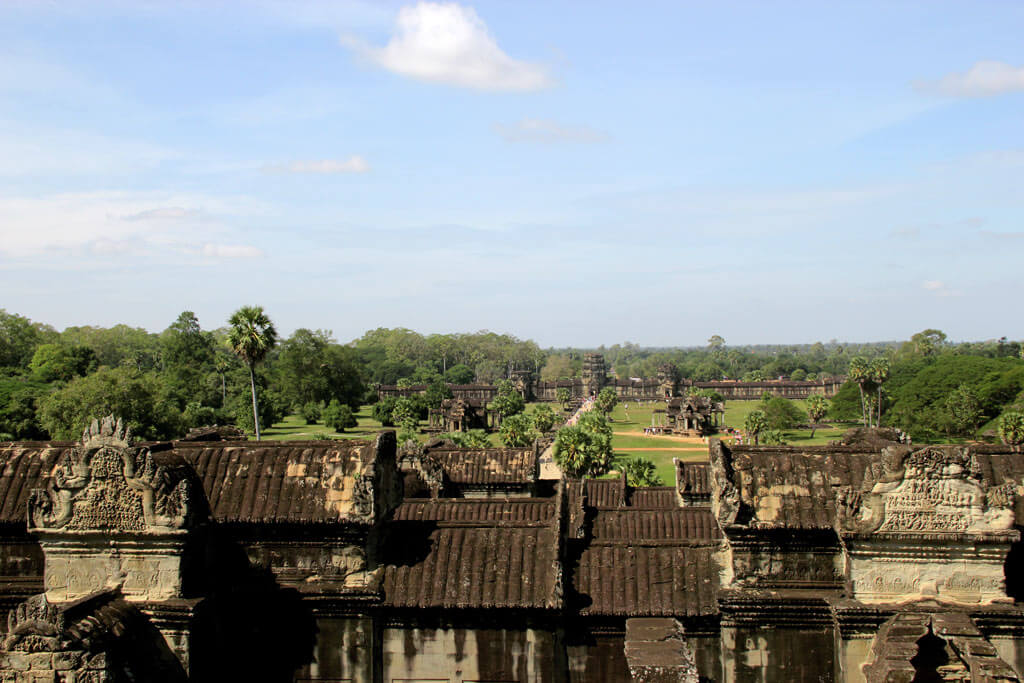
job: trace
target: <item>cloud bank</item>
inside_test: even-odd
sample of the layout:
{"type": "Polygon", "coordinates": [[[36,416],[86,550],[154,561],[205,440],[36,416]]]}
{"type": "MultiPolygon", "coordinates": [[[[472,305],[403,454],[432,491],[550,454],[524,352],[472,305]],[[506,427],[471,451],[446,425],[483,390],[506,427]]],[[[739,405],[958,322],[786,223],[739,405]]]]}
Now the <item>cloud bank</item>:
{"type": "Polygon", "coordinates": [[[550,87],[554,83],[544,66],[514,59],[501,49],[485,24],[472,8],[453,3],[420,2],[400,9],[390,41],[383,47],[372,46],[350,36],[343,37],[342,42],[370,62],[391,72],[418,80],[487,91],[532,91],[550,87]]]}

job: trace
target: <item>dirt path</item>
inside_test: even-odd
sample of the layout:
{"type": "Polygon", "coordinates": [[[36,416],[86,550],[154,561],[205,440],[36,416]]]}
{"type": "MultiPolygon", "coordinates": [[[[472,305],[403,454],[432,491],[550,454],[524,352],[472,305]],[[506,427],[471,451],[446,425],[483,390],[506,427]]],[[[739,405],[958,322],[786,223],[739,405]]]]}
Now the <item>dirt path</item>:
{"type": "Polygon", "coordinates": [[[621,451],[636,452],[680,452],[684,451],[689,452],[698,451],[703,449],[672,448],[668,447],[642,447],[640,448],[622,448],[621,451]]]}
{"type": "Polygon", "coordinates": [[[689,443],[693,444],[706,445],[701,437],[680,436],[659,434],[655,435],[651,435],[645,434],[641,431],[623,431],[614,433],[625,436],[647,437],[677,441],[681,443],[689,443]]]}

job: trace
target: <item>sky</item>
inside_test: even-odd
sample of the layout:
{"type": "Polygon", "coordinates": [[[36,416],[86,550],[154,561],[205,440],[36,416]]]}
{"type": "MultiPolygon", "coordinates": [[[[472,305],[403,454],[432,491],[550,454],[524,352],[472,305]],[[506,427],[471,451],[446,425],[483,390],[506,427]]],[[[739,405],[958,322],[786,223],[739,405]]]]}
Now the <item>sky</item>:
{"type": "Polygon", "coordinates": [[[300,327],[328,329],[343,343],[377,327],[407,327],[424,333],[490,330],[536,340],[542,346],[589,346],[629,341],[648,346],[701,345],[714,333],[732,344],[897,340],[934,327],[958,340],[1024,337],[1024,276],[1024,2],[1000,2],[475,2],[34,2],[0,1],[0,307],[55,326],[127,324],[162,331],[184,310],[194,311],[205,329],[219,328],[239,305],[261,304],[284,335],[300,327]]]}

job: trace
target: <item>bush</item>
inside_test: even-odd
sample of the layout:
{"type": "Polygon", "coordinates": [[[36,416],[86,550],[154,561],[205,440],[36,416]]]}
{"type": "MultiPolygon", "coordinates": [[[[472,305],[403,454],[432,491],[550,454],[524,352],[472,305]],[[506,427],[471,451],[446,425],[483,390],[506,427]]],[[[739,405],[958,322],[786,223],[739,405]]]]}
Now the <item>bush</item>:
{"type": "Polygon", "coordinates": [[[374,404],[372,415],[375,420],[381,423],[382,426],[387,427],[394,426],[395,422],[393,413],[397,403],[397,399],[393,397],[387,397],[374,404]]]}
{"type": "Polygon", "coordinates": [[[482,430],[470,430],[462,432],[450,432],[441,434],[439,438],[450,441],[457,447],[464,448],[486,448],[490,445],[486,433],[482,430]]]}
{"type": "Polygon", "coordinates": [[[187,404],[182,416],[185,428],[194,428],[214,425],[219,423],[219,416],[218,411],[214,408],[209,406],[205,406],[198,402],[194,401],[187,404]]]}
{"type": "Polygon", "coordinates": [[[344,432],[345,429],[357,426],[358,422],[351,409],[348,405],[339,403],[335,398],[330,403],[322,412],[322,418],[325,424],[338,432],[344,432]]]}
{"type": "Polygon", "coordinates": [[[760,433],[760,445],[786,445],[783,434],[780,430],[770,429],[760,433]]]}
{"type": "Polygon", "coordinates": [[[302,406],[301,415],[307,425],[317,424],[321,420],[322,409],[319,403],[313,402],[308,402],[302,406]]]}

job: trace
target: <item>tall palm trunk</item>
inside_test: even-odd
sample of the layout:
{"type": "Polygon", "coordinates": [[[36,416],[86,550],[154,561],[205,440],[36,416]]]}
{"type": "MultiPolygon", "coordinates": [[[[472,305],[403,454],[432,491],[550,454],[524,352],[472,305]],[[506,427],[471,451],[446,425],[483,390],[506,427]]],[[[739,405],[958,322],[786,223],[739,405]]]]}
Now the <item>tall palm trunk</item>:
{"type": "Polygon", "coordinates": [[[860,397],[862,409],[862,423],[865,427],[869,426],[867,422],[867,408],[866,404],[864,391],[863,384],[858,383],[860,393],[860,397]]]}
{"type": "Polygon", "coordinates": [[[257,403],[256,391],[254,377],[254,365],[250,363],[249,365],[253,412],[255,429],[256,440],[260,442],[260,432],[259,417],[257,403]]]}
{"type": "Polygon", "coordinates": [[[881,402],[881,385],[879,382],[877,389],[877,410],[876,427],[880,427],[881,411],[882,413],[881,402]]]}

